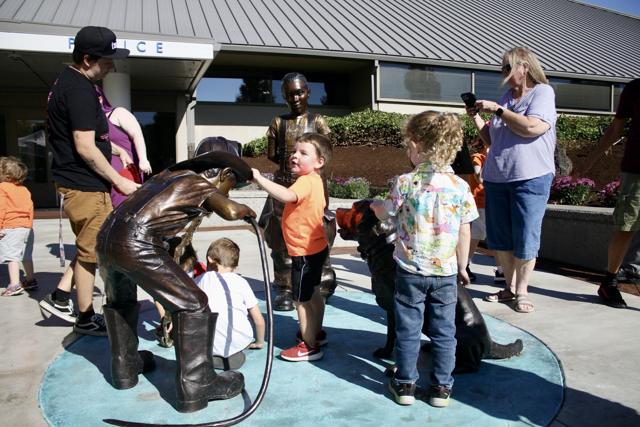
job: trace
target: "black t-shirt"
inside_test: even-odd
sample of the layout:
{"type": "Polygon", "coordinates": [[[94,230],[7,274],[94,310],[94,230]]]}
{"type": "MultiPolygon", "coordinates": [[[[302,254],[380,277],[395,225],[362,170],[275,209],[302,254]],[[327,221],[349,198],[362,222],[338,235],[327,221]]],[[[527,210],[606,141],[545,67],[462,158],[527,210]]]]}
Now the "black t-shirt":
{"type": "Polygon", "coordinates": [[[53,155],[52,171],[53,179],[57,184],[63,187],[85,191],[110,192],[111,184],[89,167],[76,150],[72,132],[76,130],[95,130],[95,144],[110,163],[111,157],[111,149],[108,134],[108,124],[107,119],[100,105],[93,83],[83,75],[68,66],[59,76],[48,96],[47,117],[48,143],[53,155]]]}
{"type": "Polygon", "coordinates": [[[625,150],[621,165],[621,171],[636,174],[640,174],[640,79],[635,79],[627,84],[624,88],[621,94],[616,114],[616,118],[631,119],[630,129],[625,144],[625,150]]]}

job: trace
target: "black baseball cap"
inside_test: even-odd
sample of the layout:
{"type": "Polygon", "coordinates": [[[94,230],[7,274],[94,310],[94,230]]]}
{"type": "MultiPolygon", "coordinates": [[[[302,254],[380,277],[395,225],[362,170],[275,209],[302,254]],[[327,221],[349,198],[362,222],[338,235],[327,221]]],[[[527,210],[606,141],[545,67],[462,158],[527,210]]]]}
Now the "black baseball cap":
{"type": "Polygon", "coordinates": [[[121,59],[126,58],[130,53],[129,49],[116,48],[116,35],[109,29],[105,27],[87,26],[81,29],[76,35],[74,41],[74,53],[86,54],[104,58],[121,59]]]}

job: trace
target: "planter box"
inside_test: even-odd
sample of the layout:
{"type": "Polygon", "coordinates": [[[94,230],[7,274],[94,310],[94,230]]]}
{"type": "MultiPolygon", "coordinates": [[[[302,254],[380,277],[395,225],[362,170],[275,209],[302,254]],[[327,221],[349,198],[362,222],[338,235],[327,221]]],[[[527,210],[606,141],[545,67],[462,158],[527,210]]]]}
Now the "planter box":
{"type": "Polygon", "coordinates": [[[613,231],[612,216],[613,208],[604,208],[560,205],[548,205],[543,222],[539,257],[557,262],[575,265],[591,269],[600,270],[606,269],[608,245],[613,231]]]}

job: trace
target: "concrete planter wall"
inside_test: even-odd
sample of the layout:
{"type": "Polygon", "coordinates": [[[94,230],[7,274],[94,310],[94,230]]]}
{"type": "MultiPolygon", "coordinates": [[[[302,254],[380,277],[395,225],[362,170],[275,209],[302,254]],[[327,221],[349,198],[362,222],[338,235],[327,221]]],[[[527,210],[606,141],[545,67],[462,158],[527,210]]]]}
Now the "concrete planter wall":
{"type": "Polygon", "coordinates": [[[543,222],[539,257],[563,263],[572,264],[592,269],[602,270],[606,268],[608,244],[613,231],[612,216],[613,208],[604,208],[557,205],[548,205],[543,222]]]}

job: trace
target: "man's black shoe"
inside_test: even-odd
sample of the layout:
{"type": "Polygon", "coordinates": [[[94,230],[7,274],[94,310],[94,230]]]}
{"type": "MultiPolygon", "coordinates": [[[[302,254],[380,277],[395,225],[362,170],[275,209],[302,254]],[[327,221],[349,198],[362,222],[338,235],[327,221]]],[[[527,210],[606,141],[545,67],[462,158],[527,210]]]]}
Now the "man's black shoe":
{"type": "Polygon", "coordinates": [[[603,303],[612,307],[617,308],[627,308],[627,305],[616,286],[599,285],[601,286],[598,289],[598,294],[603,303]]]}

